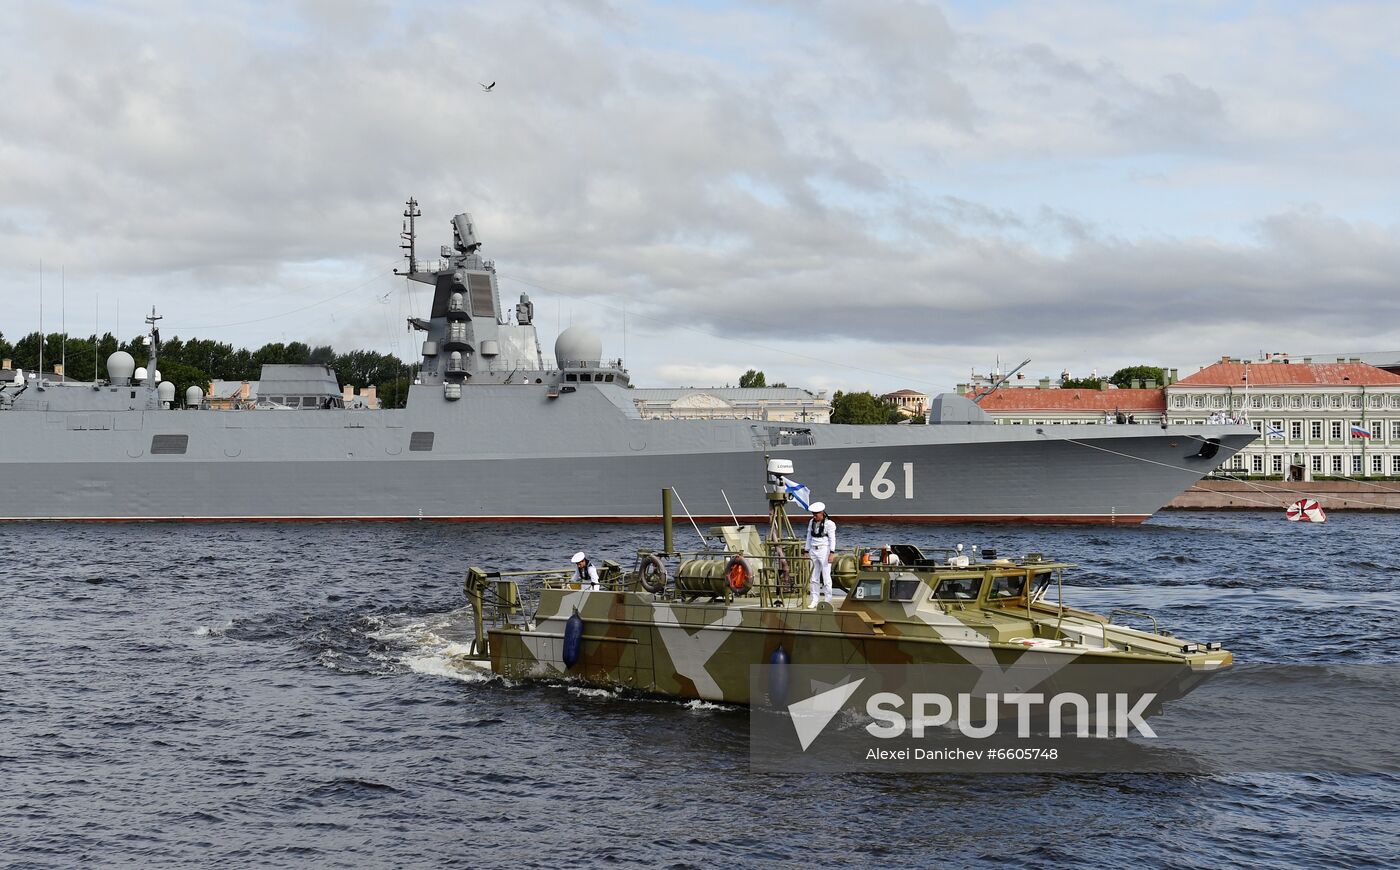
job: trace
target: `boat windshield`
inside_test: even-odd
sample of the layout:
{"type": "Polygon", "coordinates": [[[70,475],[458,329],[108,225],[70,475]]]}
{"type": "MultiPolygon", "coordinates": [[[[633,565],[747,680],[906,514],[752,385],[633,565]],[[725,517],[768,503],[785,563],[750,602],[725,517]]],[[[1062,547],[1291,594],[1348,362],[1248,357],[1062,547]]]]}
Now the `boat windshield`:
{"type": "Polygon", "coordinates": [[[1027,578],[1025,574],[1015,574],[1013,575],[1002,575],[993,577],[991,587],[988,593],[988,600],[1012,599],[1021,597],[1025,590],[1027,578]]]}
{"type": "Polygon", "coordinates": [[[977,598],[980,591],[982,577],[962,577],[960,578],[947,578],[940,581],[935,589],[932,597],[936,600],[973,600],[977,598]]]}

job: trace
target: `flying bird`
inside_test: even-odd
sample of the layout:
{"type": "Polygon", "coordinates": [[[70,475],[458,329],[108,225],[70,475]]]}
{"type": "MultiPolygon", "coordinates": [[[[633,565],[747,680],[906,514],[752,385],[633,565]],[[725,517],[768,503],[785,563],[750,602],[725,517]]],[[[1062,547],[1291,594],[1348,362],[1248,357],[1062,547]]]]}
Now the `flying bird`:
{"type": "Polygon", "coordinates": [[[494,81],[489,84],[479,83],[479,84],[484,92],[491,92],[497,83],[494,81]]]}

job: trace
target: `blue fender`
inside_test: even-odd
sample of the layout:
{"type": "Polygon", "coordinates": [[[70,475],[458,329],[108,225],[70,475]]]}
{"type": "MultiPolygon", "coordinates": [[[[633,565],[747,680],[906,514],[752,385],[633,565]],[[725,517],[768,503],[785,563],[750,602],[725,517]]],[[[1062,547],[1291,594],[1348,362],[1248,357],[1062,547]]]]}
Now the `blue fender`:
{"type": "Polygon", "coordinates": [[[769,657],[768,680],[768,692],[769,702],[775,707],[781,708],[785,706],[790,677],[789,670],[790,658],[784,647],[780,644],[769,657]]]}
{"type": "Polygon", "coordinates": [[[584,623],[576,609],[566,623],[564,634],[562,650],[562,658],[567,668],[572,668],[580,658],[584,623]]]}

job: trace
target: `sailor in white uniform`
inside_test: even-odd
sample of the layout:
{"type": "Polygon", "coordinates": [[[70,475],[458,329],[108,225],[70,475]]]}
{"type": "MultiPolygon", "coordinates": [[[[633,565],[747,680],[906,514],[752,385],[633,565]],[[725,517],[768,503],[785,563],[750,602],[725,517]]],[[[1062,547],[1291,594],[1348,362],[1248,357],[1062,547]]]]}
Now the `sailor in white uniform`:
{"type": "Polygon", "coordinates": [[[832,585],[831,570],[836,551],[836,537],[835,524],[827,517],[824,502],[813,502],[810,506],[812,517],[809,521],[804,552],[809,554],[812,560],[812,571],[809,583],[809,594],[808,610],[817,607],[819,594],[826,603],[832,602],[832,585]]]}
{"type": "Polygon", "coordinates": [[[571,559],[577,570],[576,580],[580,583],[580,588],[587,591],[600,591],[599,576],[597,570],[583,551],[578,551],[571,559]]]}

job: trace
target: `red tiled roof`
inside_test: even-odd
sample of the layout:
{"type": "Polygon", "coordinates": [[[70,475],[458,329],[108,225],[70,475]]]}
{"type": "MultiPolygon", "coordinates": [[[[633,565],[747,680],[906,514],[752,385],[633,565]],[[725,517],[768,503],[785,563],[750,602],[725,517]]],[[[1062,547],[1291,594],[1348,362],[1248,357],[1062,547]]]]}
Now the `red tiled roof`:
{"type": "MultiPolygon", "coordinates": [[[[1257,363],[1248,365],[1248,382],[1250,386],[1303,385],[1358,386],[1365,385],[1400,385],[1400,376],[1367,364],[1358,363],[1303,364],[1295,363],[1257,363]]],[[[1178,384],[1190,386],[1208,385],[1231,386],[1244,386],[1246,364],[1219,362],[1206,367],[1194,374],[1179,379],[1178,384]]]]}
{"type": "Polygon", "coordinates": [[[1022,411],[1077,411],[1101,413],[1121,411],[1125,413],[1148,412],[1161,412],[1165,410],[1165,397],[1163,389],[1115,389],[1109,390],[1069,389],[1003,388],[983,398],[979,405],[988,412],[1022,411]]]}

